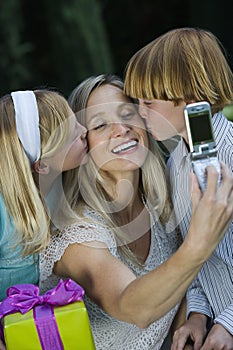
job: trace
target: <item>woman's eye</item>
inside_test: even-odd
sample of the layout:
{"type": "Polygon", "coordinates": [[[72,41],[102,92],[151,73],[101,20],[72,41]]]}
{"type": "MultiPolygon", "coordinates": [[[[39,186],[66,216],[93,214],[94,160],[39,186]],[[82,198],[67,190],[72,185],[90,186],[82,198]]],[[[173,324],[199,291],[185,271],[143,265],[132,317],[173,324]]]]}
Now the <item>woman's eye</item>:
{"type": "Polygon", "coordinates": [[[128,112],[121,116],[122,119],[128,120],[134,117],[136,113],[132,111],[133,112],[128,112]]]}
{"type": "Polygon", "coordinates": [[[105,127],[107,125],[104,123],[102,123],[97,125],[92,129],[95,130],[99,130],[105,127]]]}

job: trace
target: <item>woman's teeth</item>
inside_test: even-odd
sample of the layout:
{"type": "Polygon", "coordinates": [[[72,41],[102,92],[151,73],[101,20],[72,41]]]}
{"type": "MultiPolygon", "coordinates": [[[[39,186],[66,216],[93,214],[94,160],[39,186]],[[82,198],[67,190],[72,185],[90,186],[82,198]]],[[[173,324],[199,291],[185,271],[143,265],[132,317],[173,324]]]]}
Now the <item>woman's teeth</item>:
{"type": "Polygon", "coordinates": [[[112,152],[116,154],[134,147],[137,145],[137,141],[135,140],[131,140],[133,141],[130,141],[126,143],[120,145],[113,149],[112,152]]]}

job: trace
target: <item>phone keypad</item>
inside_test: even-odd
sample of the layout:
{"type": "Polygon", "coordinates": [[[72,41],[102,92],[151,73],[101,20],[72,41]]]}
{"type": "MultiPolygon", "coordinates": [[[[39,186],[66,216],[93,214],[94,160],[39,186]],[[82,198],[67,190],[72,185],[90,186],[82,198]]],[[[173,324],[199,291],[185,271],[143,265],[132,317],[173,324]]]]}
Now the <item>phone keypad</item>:
{"type": "Polygon", "coordinates": [[[219,173],[218,184],[219,185],[220,185],[221,179],[221,167],[219,161],[217,157],[210,157],[206,158],[200,159],[193,161],[192,162],[194,171],[197,176],[201,190],[204,192],[206,190],[207,180],[206,167],[209,166],[214,166],[218,172],[219,173]]]}

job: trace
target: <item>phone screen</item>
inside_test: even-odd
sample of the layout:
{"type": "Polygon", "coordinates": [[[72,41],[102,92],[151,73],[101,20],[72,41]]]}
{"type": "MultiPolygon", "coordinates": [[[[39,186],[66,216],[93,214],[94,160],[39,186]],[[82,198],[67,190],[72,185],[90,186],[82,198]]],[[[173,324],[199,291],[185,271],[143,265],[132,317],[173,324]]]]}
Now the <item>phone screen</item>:
{"type": "Polygon", "coordinates": [[[208,112],[203,112],[205,113],[200,113],[192,115],[189,115],[190,132],[191,132],[192,139],[193,145],[200,144],[208,143],[214,141],[212,131],[210,118],[208,112]]]}

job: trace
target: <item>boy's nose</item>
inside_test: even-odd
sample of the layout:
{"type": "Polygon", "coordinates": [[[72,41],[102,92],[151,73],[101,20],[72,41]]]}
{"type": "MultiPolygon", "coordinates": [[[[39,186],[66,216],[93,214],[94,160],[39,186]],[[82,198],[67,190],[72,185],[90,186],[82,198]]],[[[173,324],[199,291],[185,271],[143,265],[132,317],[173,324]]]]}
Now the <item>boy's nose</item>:
{"type": "Polygon", "coordinates": [[[139,113],[142,118],[145,119],[147,118],[147,107],[144,105],[143,104],[140,100],[139,103],[139,113]]]}

